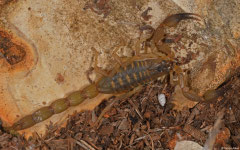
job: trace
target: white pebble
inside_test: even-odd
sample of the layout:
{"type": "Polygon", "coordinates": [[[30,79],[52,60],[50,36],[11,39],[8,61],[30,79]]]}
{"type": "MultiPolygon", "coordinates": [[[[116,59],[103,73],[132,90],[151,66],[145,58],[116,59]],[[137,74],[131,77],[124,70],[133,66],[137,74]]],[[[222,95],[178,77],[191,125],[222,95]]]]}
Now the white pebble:
{"type": "Polygon", "coordinates": [[[161,106],[164,107],[166,103],[166,98],[164,94],[159,94],[158,96],[158,100],[161,106]]]}

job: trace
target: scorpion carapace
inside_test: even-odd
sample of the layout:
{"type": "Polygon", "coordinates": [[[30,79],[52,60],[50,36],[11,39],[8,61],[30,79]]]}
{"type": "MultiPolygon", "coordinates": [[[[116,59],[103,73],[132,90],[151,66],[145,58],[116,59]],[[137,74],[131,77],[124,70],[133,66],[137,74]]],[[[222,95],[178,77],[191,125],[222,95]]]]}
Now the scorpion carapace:
{"type": "MultiPolygon", "coordinates": [[[[115,66],[113,70],[109,73],[102,76],[95,82],[89,85],[83,89],[69,94],[67,97],[56,100],[48,106],[41,108],[31,114],[24,117],[16,122],[10,127],[5,129],[10,130],[16,131],[17,130],[22,130],[30,127],[51,117],[52,115],[60,113],[64,111],[70,107],[78,105],[84,101],[84,100],[89,99],[96,97],[99,93],[116,94],[120,94],[128,91],[139,85],[155,79],[159,77],[172,71],[175,67],[174,62],[170,59],[166,59],[152,54],[153,57],[144,57],[149,55],[135,56],[131,58],[122,64],[115,66]]],[[[179,21],[186,19],[196,19],[191,16],[196,14],[187,13],[183,14],[179,14],[173,15],[164,20],[164,21],[158,28],[157,35],[155,31],[152,43],[155,43],[159,40],[164,38],[164,34],[162,28],[160,33],[160,27],[168,26],[172,27],[177,25],[179,21]]],[[[97,70],[96,61],[95,64],[95,70],[97,70]]]]}

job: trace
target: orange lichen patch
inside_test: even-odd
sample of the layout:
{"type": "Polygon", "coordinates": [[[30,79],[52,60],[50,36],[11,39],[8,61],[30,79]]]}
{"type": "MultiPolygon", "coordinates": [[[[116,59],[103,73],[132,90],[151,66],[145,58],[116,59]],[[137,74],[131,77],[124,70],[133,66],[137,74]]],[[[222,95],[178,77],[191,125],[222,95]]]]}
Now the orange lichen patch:
{"type": "MultiPolygon", "coordinates": [[[[5,90],[1,84],[0,89],[1,93],[0,94],[0,98],[1,102],[0,103],[0,117],[3,124],[3,126],[11,126],[9,125],[13,124],[14,120],[16,120],[16,118],[19,118],[19,110],[16,104],[16,102],[11,100],[11,98],[12,98],[10,94],[6,92],[6,88],[5,90]]],[[[0,83],[4,85],[6,83],[0,83]]]]}
{"type": "Polygon", "coordinates": [[[177,135],[175,134],[173,138],[168,142],[168,148],[172,150],[173,150],[176,145],[176,144],[179,139],[177,135]]]}
{"type": "MultiPolygon", "coordinates": [[[[182,140],[184,140],[190,137],[190,135],[181,133],[177,133],[172,136],[174,137],[170,137],[172,138],[168,141],[167,146],[169,149],[173,150],[175,147],[177,143],[178,142],[182,140]]],[[[177,128],[178,130],[180,129],[178,128],[177,128]]]]}
{"type": "Polygon", "coordinates": [[[240,24],[238,23],[232,23],[231,27],[230,25],[232,35],[234,39],[238,39],[240,36],[240,24]]]}
{"type": "Polygon", "coordinates": [[[0,69],[0,72],[6,72],[10,73],[19,72],[25,70],[30,70],[34,63],[32,48],[29,44],[19,37],[16,36],[2,29],[0,29],[0,53],[1,57],[0,58],[0,62],[2,65],[0,69]]]}
{"type": "Polygon", "coordinates": [[[229,129],[225,127],[225,128],[222,129],[218,134],[216,138],[216,144],[220,145],[224,147],[226,146],[226,141],[229,139],[231,134],[230,135],[230,130],[229,129]]]}
{"type": "Polygon", "coordinates": [[[8,92],[8,82],[10,78],[14,78],[17,72],[18,73],[23,73],[21,72],[27,73],[31,70],[34,65],[34,58],[33,47],[28,44],[25,40],[11,32],[11,33],[5,30],[0,28],[0,74],[1,72],[0,81],[0,116],[4,126],[11,125],[17,117],[18,119],[19,117],[19,108],[17,105],[16,101],[14,101],[13,96],[12,94],[8,92]]]}
{"type": "Polygon", "coordinates": [[[26,55],[26,52],[25,52],[23,47],[22,46],[12,42],[9,36],[5,33],[1,31],[0,32],[0,54],[1,52],[3,59],[4,57],[6,61],[11,65],[17,64],[18,63],[22,61],[26,55]]]}

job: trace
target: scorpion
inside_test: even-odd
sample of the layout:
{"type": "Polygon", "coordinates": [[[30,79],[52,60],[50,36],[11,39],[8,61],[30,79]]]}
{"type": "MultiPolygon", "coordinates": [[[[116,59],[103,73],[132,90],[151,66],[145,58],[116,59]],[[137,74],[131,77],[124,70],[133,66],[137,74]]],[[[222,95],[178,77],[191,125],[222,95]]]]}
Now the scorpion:
{"type": "MultiPolygon", "coordinates": [[[[22,118],[16,122],[10,127],[4,128],[9,131],[14,131],[23,130],[32,126],[49,118],[55,114],[58,114],[66,110],[70,107],[77,106],[85,100],[95,98],[99,93],[110,94],[116,94],[114,95],[125,93],[147,82],[155,80],[160,77],[168,74],[174,71],[180,72],[177,65],[175,61],[169,58],[153,54],[143,54],[139,55],[139,51],[136,50],[136,55],[129,59],[124,62],[118,57],[116,53],[117,49],[113,53],[118,63],[114,68],[114,69],[108,72],[103,72],[97,65],[97,57],[95,57],[95,68],[96,72],[103,75],[96,81],[82,89],[71,93],[64,98],[58,99],[54,101],[48,106],[43,107],[28,115],[22,118]]],[[[178,14],[175,14],[168,17],[163,21],[152,35],[151,39],[157,48],[165,49],[166,54],[168,49],[169,48],[159,45],[159,39],[162,40],[165,38],[164,27],[175,27],[182,20],[191,19],[196,20],[200,20],[196,17],[200,15],[192,13],[182,13],[178,14]]],[[[205,93],[201,98],[196,94],[192,92],[183,90],[184,96],[191,100],[198,101],[205,99],[206,100],[210,100],[215,98],[219,96],[219,91],[215,90],[210,90],[205,93]]],[[[181,74],[179,73],[179,79],[181,79],[181,74]]]]}

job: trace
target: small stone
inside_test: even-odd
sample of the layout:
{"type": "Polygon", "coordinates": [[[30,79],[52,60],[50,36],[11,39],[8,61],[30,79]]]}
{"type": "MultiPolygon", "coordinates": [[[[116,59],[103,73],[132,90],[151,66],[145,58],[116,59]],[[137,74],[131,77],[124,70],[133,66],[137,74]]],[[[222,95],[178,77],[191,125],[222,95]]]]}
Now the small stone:
{"type": "Polygon", "coordinates": [[[161,106],[164,107],[166,103],[166,98],[164,94],[159,94],[158,96],[158,100],[161,106]]]}

